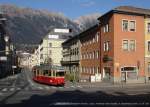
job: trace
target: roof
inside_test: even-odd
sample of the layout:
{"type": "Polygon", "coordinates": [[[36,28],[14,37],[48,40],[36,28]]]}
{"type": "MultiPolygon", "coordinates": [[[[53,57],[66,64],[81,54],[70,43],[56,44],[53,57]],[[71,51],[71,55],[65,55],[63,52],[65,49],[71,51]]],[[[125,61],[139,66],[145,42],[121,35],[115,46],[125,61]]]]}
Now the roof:
{"type": "Polygon", "coordinates": [[[95,25],[82,32],[68,39],[62,43],[63,45],[70,42],[71,41],[79,38],[85,36],[84,34],[83,36],[83,34],[92,30],[95,28],[98,28],[98,24],[95,25]]]}
{"type": "Polygon", "coordinates": [[[137,15],[146,16],[150,16],[150,9],[146,9],[132,6],[121,6],[117,7],[109,11],[97,19],[100,19],[109,14],[113,13],[117,13],[128,14],[137,15]]]}
{"type": "Polygon", "coordinates": [[[33,67],[41,70],[52,70],[50,69],[55,70],[63,70],[65,69],[61,66],[51,65],[45,64],[43,64],[39,66],[35,66],[33,67]]]}
{"type": "Polygon", "coordinates": [[[123,11],[128,12],[137,13],[141,14],[150,15],[150,9],[146,9],[132,6],[120,6],[113,9],[114,10],[123,11]]]}

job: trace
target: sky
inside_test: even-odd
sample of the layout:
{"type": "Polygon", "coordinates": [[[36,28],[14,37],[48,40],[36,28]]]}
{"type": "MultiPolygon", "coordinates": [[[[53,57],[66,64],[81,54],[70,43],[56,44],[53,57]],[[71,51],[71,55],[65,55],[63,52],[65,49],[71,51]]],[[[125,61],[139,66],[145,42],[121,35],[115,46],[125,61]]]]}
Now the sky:
{"type": "Polygon", "coordinates": [[[63,13],[63,14],[71,19],[75,19],[81,16],[94,13],[98,13],[103,14],[112,9],[118,6],[128,5],[133,6],[139,7],[146,8],[150,9],[150,0],[0,0],[0,4],[11,4],[16,5],[20,7],[38,9],[42,9],[54,12],[58,12],[63,13]]]}

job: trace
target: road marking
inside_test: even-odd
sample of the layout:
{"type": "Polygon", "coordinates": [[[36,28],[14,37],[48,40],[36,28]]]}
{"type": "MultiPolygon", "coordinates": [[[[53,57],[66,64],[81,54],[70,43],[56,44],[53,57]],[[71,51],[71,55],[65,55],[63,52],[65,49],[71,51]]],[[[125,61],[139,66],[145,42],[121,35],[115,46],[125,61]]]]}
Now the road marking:
{"type": "Polygon", "coordinates": [[[47,86],[44,88],[48,90],[51,88],[47,86]]]}
{"type": "Polygon", "coordinates": [[[19,88],[18,86],[17,90],[21,90],[20,86],[19,88]]]}
{"type": "Polygon", "coordinates": [[[55,89],[57,88],[53,86],[51,88],[55,89]]]}
{"type": "Polygon", "coordinates": [[[0,93],[0,96],[4,95],[2,94],[4,93],[0,93]]]}
{"type": "Polygon", "coordinates": [[[15,90],[15,88],[11,88],[8,90],[13,91],[15,90]]]}
{"type": "Polygon", "coordinates": [[[81,86],[76,86],[79,88],[84,88],[81,86]]]}
{"type": "Polygon", "coordinates": [[[38,89],[42,90],[44,88],[42,87],[38,87],[38,89]]]}
{"type": "Polygon", "coordinates": [[[26,87],[25,90],[29,90],[29,87],[26,87]]]}
{"type": "Polygon", "coordinates": [[[65,87],[58,87],[59,89],[63,89],[65,87]]]}
{"type": "Polygon", "coordinates": [[[89,106],[89,105],[93,106],[97,106],[97,105],[101,106],[102,104],[102,106],[107,105],[109,106],[110,104],[110,106],[115,105],[128,105],[126,106],[133,105],[145,105],[143,106],[148,105],[150,104],[148,103],[125,103],[127,102],[123,103],[115,103],[117,102],[109,103],[91,103],[89,102],[85,103],[87,102],[82,103],[70,102],[57,102],[55,103],[49,104],[49,106],[81,106],[79,105],[83,106],[81,105],[85,106],[89,106]]]}
{"type": "Polygon", "coordinates": [[[1,90],[3,91],[4,92],[5,92],[9,89],[5,88],[1,90]]]}
{"type": "Polygon", "coordinates": [[[70,86],[71,88],[75,88],[75,86],[70,86]]]}

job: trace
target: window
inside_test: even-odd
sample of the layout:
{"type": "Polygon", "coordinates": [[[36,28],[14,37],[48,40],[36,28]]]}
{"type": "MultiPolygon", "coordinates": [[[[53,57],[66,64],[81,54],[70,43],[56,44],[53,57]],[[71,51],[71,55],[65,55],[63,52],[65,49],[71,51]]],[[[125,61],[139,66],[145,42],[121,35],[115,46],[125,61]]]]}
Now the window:
{"type": "Polygon", "coordinates": [[[106,30],[105,25],[103,28],[103,31],[105,34],[106,30]]]}
{"type": "Polygon", "coordinates": [[[99,73],[100,69],[101,68],[97,67],[97,75],[99,73]]]}
{"type": "Polygon", "coordinates": [[[52,43],[49,43],[49,47],[52,47],[52,43]]]}
{"type": "Polygon", "coordinates": [[[148,73],[150,73],[150,61],[148,64],[148,73]]]}
{"type": "Polygon", "coordinates": [[[150,23],[147,23],[147,32],[150,33],[150,23]]]}
{"type": "Polygon", "coordinates": [[[108,52],[110,49],[110,41],[107,41],[106,43],[106,47],[108,48],[106,48],[108,52]]]}
{"type": "Polygon", "coordinates": [[[52,53],[51,49],[50,51],[49,49],[49,55],[53,54],[52,53]]]}
{"type": "Polygon", "coordinates": [[[95,72],[95,67],[93,67],[93,73],[92,74],[96,73],[95,72]]]}
{"type": "Polygon", "coordinates": [[[124,51],[135,51],[136,49],[136,41],[134,40],[129,40],[131,41],[127,40],[123,40],[123,46],[122,47],[124,51]]]}
{"type": "Polygon", "coordinates": [[[105,24],[107,25],[103,25],[105,26],[103,28],[104,32],[109,32],[109,24],[105,24]]]}
{"type": "Polygon", "coordinates": [[[129,26],[129,30],[131,31],[135,31],[135,21],[130,21],[129,26]]]}
{"type": "Polygon", "coordinates": [[[135,40],[130,40],[130,51],[135,51],[135,40]]]}
{"type": "Polygon", "coordinates": [[[93,36],[93,44],[95,42],[95,38],[93,36]]]}
{"type": "Polygon", "coordinates": [[[128,31],[128,20],[123,20],[122,25],[122,30],[124,31],[128,31]]]}
{"type": "Polygon", "coordinates": [[[110,25],[106,24],[106,32],[110,31],[109,30],[109,26],[110,25]]]}
{"type": "Polygon", "coordinates": [[[96,53],[96,57],[98,60],[99,56],[99,51],[97,51],[96,53]]]}
{"type": "Polygon", "coordinates": [[[123,40],[123,49],[124,51],[128,51],[128,40],[123,40]]]}
{"type": "Polygon", "coordinates": [[[150,41],[148,41],[148,52],[150,52],[150,41]]]}
{"type": "Polygon", "coordinates": [[[83,67],[83,73],[85,73],[85,67],[83,67]]]}
{"type": "Polygon", "coordinates": [[[104,42],[104,51],[106,51],[106,42],[104,42]]]}
{"type": "Polygon", "coordinates": [[[97,32],[96,35],[96,40],[98,43],[99,39],[99,32],[97,32]]]}
{"type": "Polygon", "coordinates": [[[90,75],[92,72],[92,68],[90,66],[89,70],[90,68],[90,75]]]}
{"type": "Polygon", "coordinates": [[[87,57],[86,56],[87,60],[89,57],[88,52],[86,55],[87,57]]]}
{"type": "Polygon", "coordinates": [[[92,43],[90,39],[89,43],[91,44],[92,43]]]}
{"type": "Polygon", "coordinates": [[[108,42],[104,42],[104,51],[109,51],[110,49],[110,41],[106,41],[108,42]]]}
{"type": "Polygon", "coordinates": [[[81,72],[82,74],[83,72],[83,67],[82,65],[81,72]]]}
{"type": "Polygon", "coordinates": [[[95,56],[95,52],[93,52],[93,60],[95,56]]]}
{"type": "Polygon", "coordinates": [[[40,59],[43,59],[43,54],[41,54],[40,57],[40,59]]]}
{"type": "Polygon", "coordinates": [[[89,59],[93,58],[92,57],[92,53],[90,51],[89,55],[89,59]]]}

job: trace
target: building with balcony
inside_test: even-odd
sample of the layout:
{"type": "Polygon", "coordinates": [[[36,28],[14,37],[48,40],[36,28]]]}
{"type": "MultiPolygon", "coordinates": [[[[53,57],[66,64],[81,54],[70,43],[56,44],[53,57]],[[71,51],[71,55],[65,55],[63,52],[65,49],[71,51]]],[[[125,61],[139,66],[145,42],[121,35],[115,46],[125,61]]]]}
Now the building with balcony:
{"type": "MultiPolygon", "coordinates": [[[[71,76],[72,74],[75,81],[84,82],[88,82],[91,80],[91,76],[97,76],[97,77],[101,75],[100,70],[100,42],[99,38],[100,34],[98,25],[96,25],[92,27],[83,32],[73,37],[62,43],[63,50],[63,54],[62,65],[63,66],[66,68],[67,73],[69,72],[71,76]]],[[[100,82],[100,77],[99,80],[100,82]]]]}
{"type": "Polygon", "coordinates": [[[55,28],[51,30],[41,41],[37,48],[35,49],[33,54],[31,54],[30,58],[29,56],[30,64],[28,64],[32,67],[31,68],[36,65],[45,64],[49,64],[56,65],[60,66],[61,65],[62,53],[62,46],[61,44],[67,39],[68,39],[71,34],[70,29],[64,28],[55,28]]]}
{"type": "MultiPolygon", "coordinates": [[[[144,25],[145,23],[145,69],[146,77],[146,81],[150,82],[150,16],[146,16],[144,21],[145,21],[144,25]]],[[[149,13],[150,15],[150,11],[149,9],[149,13]]]]}
{"type": "Polygon", "coordinates": [[[144,11],[144,10],[138,8],[127,6],[120,6],[108,12],[102,16],[98,18],[100,22],[100,30],[101,34],[100,38],[101,42],[101,68],[102,78],[104,81],[115,82],[113,83],[122,82],[130,83],[133,82],[143,82],[145,81],[145,77],[146,75],[144,67],[145,45],[145,35],[144,37],[145,27],[144,22],[145,14],[147,17],[147,15],[144,11]]]}
{"type": "Polygon", "coordinates": [[[77,81],[79,81],[80,77],[80,61],[79,63],[80,59],[80,46],[79,35],[77,35],[69,39],[62,43],[63,50],[62,51],[63,57],[61,63],[61,65],[65,67],[66,73],[68,73],[68,75],[72,75],[74,80],[77,81]]]}
{"type": "Polygon", "coordinates": [[[79,37],[80,37],[80,41],[81,45],[80,44],[81,48],[80,51],[81,57],[80,62],[81,68],[80,75],[81,81],[85,82],[89,81],[94,82],[101,81],[100,62],[101,64],[100,59],[100,34],[99,25],[96,25],[92,27],[81,33],[79,37]]]}

